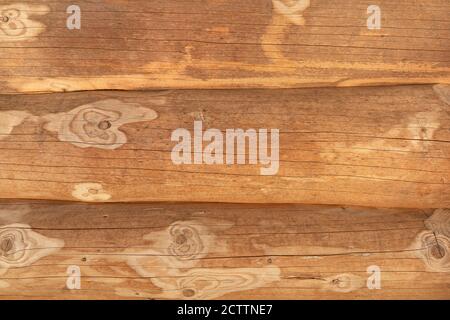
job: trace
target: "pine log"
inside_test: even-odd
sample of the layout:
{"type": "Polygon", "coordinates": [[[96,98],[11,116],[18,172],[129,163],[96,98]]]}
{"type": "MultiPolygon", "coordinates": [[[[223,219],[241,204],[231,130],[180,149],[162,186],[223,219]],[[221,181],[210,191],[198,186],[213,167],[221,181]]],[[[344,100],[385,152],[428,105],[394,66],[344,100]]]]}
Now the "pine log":
{"type": "MultiPolygon", "coordinates": [[[[426,86],[262,90],[236,90],[136,92],[86,92],[43,95],[0,95],[0,198],[114,202],[155,201],[333,204],[381,207],[423,208],[450,207],[450,148],[449,87],[444,85],[426,86]],[[175,164],[172,159],[174,149],[178,142],[171,140],[173,131],[184,127],[193,136],[194,121],[202,122],[203,130],[214,128],[224,135],[227,129],[279,129],[279,148],[270,151],[279,153],[279,170],[272,175],[262,175],[263,163],[250,164],[250,151],[230,150],[235,164],[175,164]],[[245,164],[237,164],[237,154],[245,156],[245,164]]],[[[204,149],[198,151],[192,147],[189,158],[201,157],[208,143],[204,142],[204,149]]]]}
{"type": "Polygon", "coordinates": [[[375,1],[380,10],[381,29],[369,29],[367,20],[371,21],[371,2],[363,0],[210,0],[206,1],[152,0],[124,0],[75,1],[80,10],[80,29],[73,29],[74,21],[73,0],[49,0],[33,1],[22,0],[0,5],[0,93],[29,93],[107,89],[131,90],[136,89],[241,88],[278,88],[396,84],[450,83],[450,4],[447,0],[375,1]]]}
{"type": "Polygon", "coordinates": [[[371,208],[291,205],[181,204],[103,204],[98,205],[51,202],[11,201],[0,203],[0,299],[265,299],[450,299],[450,211],[445,209],[377,209],[371,208]],[[378,287],[373,287],[373,270],[380,272],[378,287]],[[77,283],[69,271],[78,268],[77,283]]]}

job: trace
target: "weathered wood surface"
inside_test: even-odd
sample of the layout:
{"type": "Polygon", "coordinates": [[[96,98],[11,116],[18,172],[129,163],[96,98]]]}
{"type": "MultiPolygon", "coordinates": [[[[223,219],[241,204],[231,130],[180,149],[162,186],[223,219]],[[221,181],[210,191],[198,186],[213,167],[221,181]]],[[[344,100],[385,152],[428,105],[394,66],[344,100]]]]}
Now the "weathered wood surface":
{"type": "Polygon", "coordinates": [[[382,30],[368,30],[366,23],[368,17],[367,9],[374,2],[363,0],[232,0],[186,1],[172,0],[94,1],[80,0],[75,3],[81,7],[81,30],[70,30],[66,27],[67,9],[74,1],[0,1],[0,93],[93,90],[97,89],[212,88],[239,88],[325,86],[346,86],[378,84],[450,83],[450,5],[449,0],[375,1],[382,11],[382,30]]]}
{"type": "Polygon", "coordinates": [[[335,204],[383,207],[437,208],[450,206],[450,128],[448,86],[371,87],[365,88],[264,90],[131,92],[90,92],[37,95],[0,96],[0,198],[90,201],[160,201],[335,204]],[[171,159],[171,152],[177,142],[171,142],[171,133],[178,128],[193,129],[194,120],[203,120],[203,129],[214,128],[224,131],[231,128],[254,129],[280,129],[279,148],[280,159],[278,174],[270,176],[261,176],[261,164],[243,164],[227,165],[205,164],[175,165],[171,159]]]}
{"type": "Polygon", "coordinates": [[[99,205],[35,202],[2,202],[0,208],[0,298],[6,298],[157,299],[260,299],[450,299],[450,210],[387,209],[286,205],[181,204],[105,204],[99,205]],[[70,290],[66,288],[68,266],[79,266],[81,273],[81,290],[70,290]],[[381,289],[367,289],[368,267],[379,266],[381,273],[381,289]]]}

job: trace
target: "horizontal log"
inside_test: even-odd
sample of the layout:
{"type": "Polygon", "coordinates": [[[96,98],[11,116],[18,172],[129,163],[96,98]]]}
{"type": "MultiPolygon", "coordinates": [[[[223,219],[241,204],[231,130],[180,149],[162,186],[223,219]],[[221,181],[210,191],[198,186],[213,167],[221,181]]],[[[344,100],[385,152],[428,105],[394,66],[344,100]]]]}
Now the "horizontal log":
{"type": "Polygon", "coordinates": [[[52,299],[345,299],[450,299],[450,294],[450,210],[384,209],[294,205],[174,204],[105,204],[99,205],[14,201],[0,203],[0,299],[40,298],[52,299]],[[379,282],[373,281],[374,269],[377,273],[379,282]]]}
{"type": "Polygon", "coordinates": [[[286,88],[310,86],[342,86],[392,84],[450,83],[450,23],[449,18],[450,6],[447,0],[375,1],[381,11],[381,30],[368,29],[367,19],[377,13],[368,7],[374,3],[363,0],[234,0],[186,1],[170,0],[96,1],[80,0],[76,2],[81,12],[80,29],[76,29],[77,23],[72,1],[33,1],[23,0],[0,5],[0,93],[26,93],[106,89],[205,88],[286,88]]]}
{"type": "MultiPolygon", "coordinates": [[[[42,95],[0,95],[0,198],[122,202],[149,201],[336,204],[381,207],[432,208],[449,207],[450,155],[449,88],[443,85],[433,86],[371,87],[365,88],[262,90],[129,92],[88,92],[42,95]],[[279,130],[279,145],[268,133],[267,154],[279,155],[279,161],[263,162],[264,158],[247,148],[252,142],[246,139],[246,148],[226,148],[236,139],[227,139],[226,130],[240,129],[247,131],[279,130]],[[232,164],[206,164],[210,142],[203,141],[203,149],[195,147],[194,122],[203,126],[203,131],[213,129],[224,139],[221,150],[216,150],[224,162],[231,156],[232,164]],[[184,153],[175,152],[181,140],[173,140],[173,134],[183,128],[192,138],[184,154],[192,164],[179,164],[174,156],[184,153]],[[239,156],[243,156],[246,164],[238,164],[239,156]]],[[[256,148],[264,151],[261,136],[256,148]]]]}

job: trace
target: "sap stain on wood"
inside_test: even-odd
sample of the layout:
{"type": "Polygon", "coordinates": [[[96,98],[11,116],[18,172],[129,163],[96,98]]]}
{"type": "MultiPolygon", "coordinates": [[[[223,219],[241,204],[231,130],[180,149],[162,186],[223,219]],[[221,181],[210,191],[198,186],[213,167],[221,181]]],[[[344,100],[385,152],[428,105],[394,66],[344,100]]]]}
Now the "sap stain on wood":
{"type": "Polygon", "coordinates": [[[127,123],[144,122],[153,120],[157,118],[157,113],[153,110],[148,108],[144,108],[140,105],[135,103],[124,103],[118,100],[111,99],[104,100],[81,106],[66,113],[50,114],[43,117],[43,120],[47,122],[44,128],[49,131],[56,132],[60,141],[67,141],[79,147],[85,148],[92,147],[106,149],[115,149],[120,147],[127,142],[127,137],[119,128],[127,123]]]}
{"type": "Polygon", "coordinates": [[[7,115],[0,130],[5,133],[0,141],[0,197],[63,200],[74,200],[73,193],[77,185],[98,183],[110,197],[107,201],[189,201],[271,203],[308,203],[421,208],[449,206],[450,156],[449,107],[436,92],[440,87],[426,86],[283,90],[233,90],[145,92],[89,92],[46,95],[0,95],[0,112],[7,115]],[[192,128],[194,120],[204,120],[204,129],[217,128],[222,131],[232,128],[254,129],[275,128],[280,130],[280,168],[277,176],[261,177],[259,165],[174,165],[171,160],[171,153],[175,143],[171,143],[171,133],[178,128],[192,128]]]}
{"type": "MultiPolygon", "coordinates": [[[[85,148],[91,147],[105,149],[115,149],[120,147],[127,142],[126,135],[120,129],[124,124],[151,121],[158,117],[154,110],[147,108],[135,103],[124,103],[119,100],[110,99],[95,102],[84,105],[64,113],[48,114],[41,117],[34,116],[27,112],[23,111],[6,111],[0,112],[0,139],[3,139],[10,134],[15,127],[30,119],[36,122],[44,122],[46,130],[57,133],[60,140],[61,141],[70,143],[78,147],[85,148]]],[[[158,105],[165,104],[164,100],[154,100],[158,105]]]]}
{"type": "Polygon", "coordinates": [[[112,196],[105,191],[103,187],[100,183],[94,183],[84,183],[76,184],[73,189],[72,196],[77,200],[88,202],[103,202],[111,199],[112,196]]]}
{"type": "Polygon", "coordinates": [[[23,123],[30,115],[28,112],[24,111],[1,111],[0,114],[0,140],[1,140],[7,137],[12,132],[15,127],[23,123]]]}
{"type": "Polygon", "coordinates": [[[10,268],[17,268],[31,265],[35,262],[44,257],[52,254],[56,252],[64,246],[64,240],[48,238],[36,232],[34,232],[30,226],[25,224],[11,224],[11,225],[0,226],[0,271],[5,271],[10,268]]]}
{"type": "MultiPolygon", "coordinates": [[[[214,229],[221,230],[232,227],[232,223],[225,221],[217,221],[209,219],[195,221],[175,221],[164,233],[163,238],[160,233],[147,235],[143,239],[156,239],[155,247],[159,248],[161,244],[165,250],[152,249],[141,253],[131,255],[127,262],[137,273],[143,277],[151,279],[152,283],[161,289],[162,293],[158,295],[148,294],[144,291],[139,293],[140,297],[191,299],[214,299],[230,293],[255,289],[280,280],[280,269],[275,266],[271,266],[255,268],[199,268],[202,259],[206,257],[209,252],[229,252],[228,241],[220,240],[220,236],[213,231],[214,229]],[[155,273],[155,267],[160,267],[156,270],[167,270],[166,274],[155,273]],[[169,238],[169,244],[163,245],[160,240],[169,238]],[[220,227],[214,227],[215,223],[220,227]]],[[[130,296],[129,289],[119,289],[115,290],[119,295],[130,296]]],[[[135,297],[135,292],[131,292],[131,296],[135,297]]]]}
{"type": "MultiPolygon", "coordinates": [[[[324,206],[283,205],[179,204],[112,204],[94,205],[54,202],[21,201],[0,203],[0,212],[11,210],[19,221],[6,229],[15,235],[21,225],[38,231],[41,236],[52,240],[40,241],[38,248],[60,247],[37,260],[29,258],[27,264],[19,268],[10,268],[0,276],[1,297],[93,298],[182,299],[237,299],[241,298],[320,299],[402,298],[449,299],[448,259],[439,257],[434,232],[441,246],[448,246],[439,230],[449,230],[446,210],[390,209],[356,208],[324,206]],[[65,290],[66,270],[69,265],[78,265],[82,273],[82,290],[65,290]],[[368,290],[366,283],[368,278],[367,267],[378,265],[382,273],[382,290],[368,290]],[[25,214],[16,214],[21,206],[26,207],[25,214]],[[424,224],[440,226],[430,230],[424,224]],[[39,286],[35,285],[39,276],[39,286]]],[[[6,251],[12,246],[6,240],[1,247],[6,251]]]]}
{"type": "Polygon", "coordinates": [[[0,67],[7,74],[1,79],[0,90],[9,93],[27,92],[31,93],[106,89],[131,90],[135,89],[198,88],[281,88],[307,86],[342,86],[394,84],[450,83],[449,49],[448,42],[449,34],[448,7],[439,0],[419,0],[407,6],[387,0],[381,0],[377,3],[389,17],[389,22],[383,26],[383,34],[368,31],[365,22],[367,5],[358,0],[349,0],[338,8],[327,1],[291,0],[247,0],[209,1],[205,3],[186,3],[178,1],[136,0],[131,3],[81,0],[76,3],[83,9],[82,28],[74,33],[66,28],[61,15],[72,2],[43,0],[52,10],[40,18],[45,27],[28,29],[38,31],[39,47],[21,41],[16,48],[1,40],[2,53],[0,67]],[[31,58],[17,60],[17,54],[31,58]]]}
{"type": "Polygon", "coordinates": [[[302,14],[310,5],[310,0],[272,0],[274,8],[276,13],[283,15],[289,21],[296,25],[304,25],[305,21],[302,14]]]}
{"type": "Polygon", "coordinates": [[[425,221],[425,225],[429,230],[421,232],[417,237],[417,239],[412,248],[417,249],[416,254],[421,258],[422,258],[428,270],[440,272],[450,272],[450,209],[440,209],[435,211],[431,217],[425,221]]]}
{"type": "Polygon", "coordinates": [[[42,16],[48,14],[50,10],[48,6],[44,5],[40,5],[19,3],[8,5],[0,5],[0,42],[10,42],[30,40],[36,40],[40,34],[46,30],[46,26],[41,22],[34,20],[34,16],[42,16]]]}
{"type": "Polygon", "coordinates": [[[442,84],[438,84],[440,85],[436,85],[433,87],[435,91],[442,100],[443,101],[449,105],[450,105],[450,85],[442,84]]]}
{"type": "Polygon", "coordinates": [[[82,30],[67,31],[62,15],[70,2],[42,0],[40,6],[21,3],[0,6],[1,90],[3,94],[57,92],[106,89],[156,89],[277,88],[333,86],[339,87],[390,84],[434,84],[417,86],[342,89],[121,92],[102,91],[29,96],[0,94],[0,198],[74,200],[93,204],[29,201],[0,202],[0,298],[107,298],[178,299],[301,298],[318,299],[403,298],[450,299],[450,209],[450,201],[448,190],[450,175],[449,123],[450,84],[448,7],[439,0],[418,0],[410,5],[383,0],[378,3],[389,16],[381,32],[368,32],[364,24],[365,11],[360,0],[348,0],[342,10],[325,1],[295,0],[212,0],[205,3],[149,0],[123,1],[78,1],[83,13],[82,30]],[[170,160],[170,133],[177,128],[188,128],[196,119],[209,128],[276,128],[281,130],[281,162],[279,176],[260,177],[255,166],[175,166],[170,160]],[[178,203],[136,204],[98,204],[115,201],[190,201],[264,203],[247,205],[178,203]],[[67,266],[78,265],[82,272],[82,290],[66,290],[67,266]],[[367,289],[368,266],[376,265],[382,272],[382,290],[367,289]],[[400,207],[413,209],[384,209],[272,204],[285,202],[400,207]]]}

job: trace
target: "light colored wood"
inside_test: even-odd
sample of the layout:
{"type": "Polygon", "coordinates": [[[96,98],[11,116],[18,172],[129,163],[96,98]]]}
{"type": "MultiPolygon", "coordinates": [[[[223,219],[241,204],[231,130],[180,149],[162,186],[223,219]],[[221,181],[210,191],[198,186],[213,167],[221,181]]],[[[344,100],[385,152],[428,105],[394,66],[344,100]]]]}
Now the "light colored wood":
{"type": "MultiPolygon", "coordinates": [[[[378,1],[354,0],[107,0],[89,1],[19,0],[0,4],[0,299],[450,299],[450,26],[450,4],[449,0],[378,1]],[[279,151],[279,168],[275,175],[262,175],[264,164],[174,164],[170,156],[176,144],[170,137],[177,128],[193,132],[194,122],[222,134],[231,129],[279,130],[279,151]],[[81,30],[66,28],[67,8],[75,4],[81,7],[81,30]],[[367,30],[368,7],[375,4],[381,8],[382,29],[367,30]],[[67,286],[73,268],[81,270],[81,289],[71,291],[67,286]],[[369,289],[373,270],[381,270],[381,289],[369,289]]],[[[191,158],[203,160],[203,153],[193,150],[191,158]]],[[[230,156],[242,155],[236,149],[230,156]]]]}
{"type": "Polygon", "coordinates": [[[387,209],[286,205],[180,204],[106,204],[98,205],[15,201],[0,203],[0,298],[5,299],[72,299],[263,299],[450,299],[450,236],[450,210],[387,209]],[[78,266],[81,271],[81,290],[69,290],[66,286],[68,266],[78,266]],[[367,281],[371,274],[366,270],[374,265],[381,269],[381,289],[367,289],[367,281]]]}
{"type": "Polygon", "coordinates": [[[75,2],[46,0],[36,1],[21,0],[0,4],[0,93],[69,91],[106,89],[203,88],[277,88],[313,86],[345,86],[391,84],[450,83],[450,3],[446,0],[426,0],[404,1],[377,0],[376,4],[382,9],[382,30],[367,30],[367,8],[375,2],[363,0],[232,0],[186,1],[172,0],[94,1],[80,0],[75,3],[81,7],[81,30],[69,30],[66,26],[67,8],[75,2]]]}
{"type": "Polygon", "coordinates": [[[329,89],[196,91],[128,92],[88,92],[45,95],[0,95],[0,198],[10,198],[89,201],[164,201],[335,204],[380,207],[435,208],[450,206],[450,129],[448,85],[433,86],[413,86],[329,89]],[[280,129],[280,161],[278,174],[271,176],[261,176],[261,164],[229,165],[174,165],[170,153],[177,143],[171,141],[171,133],[179,127],[193,131],[194,120],[203,121],[203,129],[280,129]]]}

